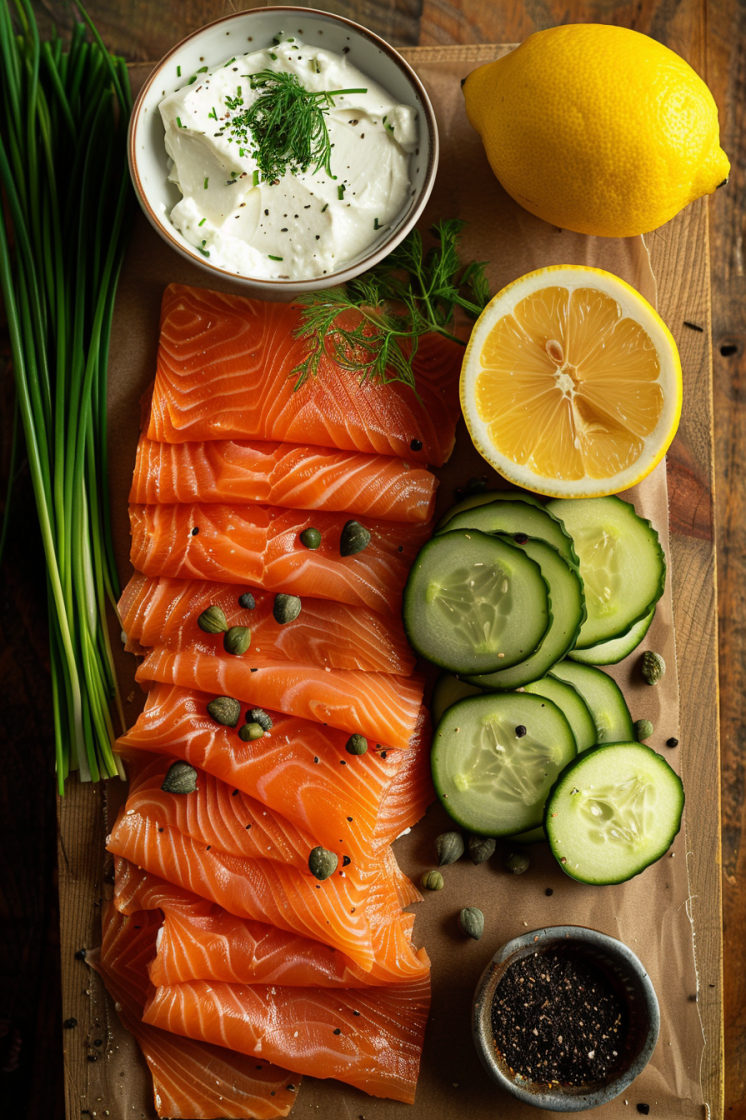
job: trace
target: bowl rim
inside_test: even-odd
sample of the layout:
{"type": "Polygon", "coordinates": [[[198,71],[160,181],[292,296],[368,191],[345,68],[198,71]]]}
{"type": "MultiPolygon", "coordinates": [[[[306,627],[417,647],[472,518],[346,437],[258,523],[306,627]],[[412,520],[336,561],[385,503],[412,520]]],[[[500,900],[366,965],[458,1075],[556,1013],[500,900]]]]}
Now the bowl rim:
{"type": "Polygon", "coordinates": [[[472,1032],[474,1043],[483,1066],[493,1081],[523,1102],[540,1109],[558,1112],[578,1112],[597,1107],[621,1094],[643,1070],[651,1058],[658,1040],[660,1028],[660,1010],[656,992],[645,967],[632,949],[619,939],[588,926],[570,925],[556,925],[527,931],[502,945],[491,958],[478,981],[472,1004],[472,1032]],[[485,1029],[486,1008],[490,1008],[502,965],[531,949],[556,941],[583,942],[597,947],[626,967],[636,977],[642,990],[644,1011],[647,1021],[647,1035],[639,1053],[629,1067],[608,1083],[595,1089],[573,1093],[550,1089],[539,1091],[526,1088],[505,1074],[494,1056],[490,1028],[485,1029]]]}
{"type": "Polygon", "coordinates": [[[421,216],[433,190],[439,161],[439,133],[434,109],[423,83],[412,67],[395,48],[375,33],[348,18],[320,9],[287,5],[271,5],[230,13],[200,27],[176,43],[155,65],[138,93],[132,108],[128,129],[127,150],[130,175],[138,202],[152,226],[182,257],[206,271],[249,288],[287,292],[291,289],[299,293],[325,289],[342,284],[367,270],[388,255],[409,233],[421,216]],[[297,13],[300,17],[317,16],[351,29],[377,47],[393,61],[416,91],[426,121],[429,140],[428,162],[419,196],[406,219],[373,251],[353,265],[349,265],[323,277],[294,280],[246,276],[203,260],[185,248],[169,229],[167,220],[161,221],[146,198],[139,171],[136,144],[138,127],[142,122],[142,105],[156,79],[170,59],[187,44],[205,31],[253,14],[268,14],[273,13],[297,13]]]}

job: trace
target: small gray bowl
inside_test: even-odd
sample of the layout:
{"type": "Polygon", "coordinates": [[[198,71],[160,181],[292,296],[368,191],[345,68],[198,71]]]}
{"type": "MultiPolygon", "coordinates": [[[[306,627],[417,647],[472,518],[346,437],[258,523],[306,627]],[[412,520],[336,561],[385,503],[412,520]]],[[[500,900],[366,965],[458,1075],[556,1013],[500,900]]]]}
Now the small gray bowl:
{"type": "Polygon", "coordinates": [[[493,1080],[521,1101],[541,1109],[559,1112],[579,1112],[602,1105],[622,1093],[643,1070],[653,1053],[658,1039],[660,1024],[659,1004],[652,983],[638,957],[622,942],[592,929],[578,926],[554,926],[527,932],[504,945],[494,956],[480,978],[474,997],[472,1027],[475,1044],[482,1063],[493,1080]],[[496,987],[507,969],[514,961],[538,950],[561,948],[577,951],[603,972],[626,1003],[629,1022],[630,1052],[625,1062],[608,1081],[588,1086],[556,1088],[522,1079],[512,1071],[495,1047],[491,1022],[491,1010],[496,987]]]}

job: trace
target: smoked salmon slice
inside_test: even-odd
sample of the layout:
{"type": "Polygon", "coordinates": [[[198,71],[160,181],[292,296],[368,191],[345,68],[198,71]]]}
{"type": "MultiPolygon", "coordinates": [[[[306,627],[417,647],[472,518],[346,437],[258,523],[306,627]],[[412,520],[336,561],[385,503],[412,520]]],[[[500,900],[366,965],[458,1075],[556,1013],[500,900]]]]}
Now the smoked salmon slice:
{"type": "MultiPolygon", "coordinates": [[[[127,816],[133,813],[157,825],[178,830],[204,845],[241,858],[276,861],[309,877],[308,859],[318,840],[274,811],[203,771],[195,770],[197,788],[188,795],[169,793],[163,787],[172,759],[146,756],[146,763],[130,782],[130,792],[125,805],[127,816]]],[[[346,851],[348,847],[342,835],[332,849],[338,856],[338,876],[351,879],[356,886],[368,888],[379,878],[383,867],[402,906],[421,899],[419,892],[401,871],[389,846],[385,843],[377,844],[376,859],[363,866],[353,863],[346,851]]],[[[354,819],[348,819],[346,833],[354,829],[354,819]]]]}
{"type": "Polygon", "coordinates": [[[200,614],[211,605],[220,606],[229,626],[246,626],[252,631],[251,655],[262,655],[274,662],[306,663],[324,667],[410,675],[415,665],[415,658],[406,640],[401,622],[392,616],[385,617],[368,609],[321,599],[304,598],[301,613],[293,623],[279,625],[273,617],[274,593],[244,586],[195,580],[180,580],[167,577],[151,578],[135,571],[119,601],[119,611],[128,651],[142,655],[147,647],[161,645],[177,650],[189,648],[201,652],[213,652],[222,647],[221,637],[204,634],[197,623],[200,614]],[[256,605],[252,610],[241,608],[237,598],[246,590],[251,591],[256,605]]]}
{"type": "Polygon", "coordinates": [[[412,915],[401,911],[388,883],[382,878],[372,887],[368,908],[376,959],[369,973],[337,950],[276,927],[230,914],[226,910],[129,863],[123,859],[116,859],[115,906],[125,913],[159,908],[165,916],[156,953],[148,966],[151,982],[157,986],[199,979],[241,983],[263,983],[293,986],[356,987],[397,983],[426,976],[430,963],[424,950],[414,951],[410,940],[412,915]]]}
{"type": "Polygon", "coordinates": [[[212,580],[243,585],[248,584],[296,595],[335,600],[389,614],[398,612],[407,576],[419,550],[431,534],[431,523],[405,526],[392,522],[365,520],[371,539],[365,550],[343,558],[340,553],[340,538],[348,517],[340,513],[293,511],[267,505],[181,504],[177,505],[130,505],[131,559],[133,566],[145,575],[212,580]],[[309,550],[300,542],[300,533],[313,526],[320,531],[322,540],[319,549],[309,550]]]}
{"type": "Polygon", "coordinates": [[[186,796],[163,791],[162,786],[172,759],[155,757],[131,782],[125,809],[156,824],[180,831],[203,843],[244,858],[271,860],[296,869],[302,874],[309,875],[308,862],[309,854],[318,842],[315,838],[260,802],[201,770],[196,770],[198,789],[186,796]]]}
{"type": "Polygon", "coordinates": [[[409,749],[374,751],[372,742],[364,756],[352,756],[345,751],[346,734],[308,721],[270,711],[273,722],[271,733],[253,742],[243,743],[234,730],[216,723],[207,713],[208,694],[156,683],[149,692],[144,710],[132,728],[116,743],[119,753],[148,752],[179,757],[257,799],[283,815],[329,848],[345,837],[350,858],[359,865],[374,857],[381,829],[387,843],[421,817],[433,797],[429,773],[429,727],[423,714],[409,749]],[[401,771],[403,786],[399,797],[393,784],[401,771]],[[347,816],[353,816],[355,828],[350,831],[347,816]],[[387,809],[389,790],[392,795],[392,810],[387,809]]]}
{"type": "Polygon", "coordinates": [[[298,1076],[268,1062],[204,1042],[185,1039],[141,1022],[148,991],[147,963],[154,956],[161,919],[158,913],[138,912],[126,917],[109,904],[102,914],[102,949],[89,951],[85,959],[101,976],[123,1026],[136,1038],[153,1078],[154,1102],[158,1116],[181,1120],[270,1120],[274,1117],[287,1116],[294,1103],[300,1083],[298,1076]]]}
{"type": "Polygon", "coordinates": [[[429,977],[411,983],[379,988],[358,989],[290,988],[236,985],[198,981],[154,989],[144,1011],[144,1022],[179,1034],[278,1062],[299,1073],[307,1073],[320,1078],[337,1078],[372,1095],[413,1103],[430,1001],[429,977]]]}
{"type": "Polygon", "coordinates": [[[305,510],[345,511],[352,515],[403,522],[425,522],[432,518],[438,481],[428,470],[401,459],[291,444],[220,440],[174,444],[156,442],[143,435],[139,441],[130,502],[144,504],[203,503],[260,503],[305,510]]]}
{"type": "Polygon", "coordinates": [[[318,373],[295,392],[292,371],[306,356],[307,343],[294,337],[301,323],[301,310],[288,304],[264,302],[173,284],[164,291],[157,368],[147,435],[151,439],[170,443],[219,439],[273,440],[387,455],[440,466],[449,458],[455,442],[455,427],[460,414],[458,387],[464,348],[436,334],[421,337],[414,361],[417,395],[402,383],[361,383],[357,372],[346,370],[330,358],[322,359],[318,373]]]}
{"type": "Polygon", "coordinates": [[[163,878],[214,902],[234,914],[271,924],[342,950],[366,971],[370,971],[375,958],[366,913],[366,904],[369,887],[358,887],[350,878],[334,876],[320,883],[296,870],[268,860],[236,857],[178,831],[156,823],[123,808],[107,841],[107,850],[130,861],[163,878]]]}
{"type": "Polygon", "coordinates": [[[251,658],[251,651],[240,658],[217,650],[208,655],[187,650],[176,652],[160,646],[147,653],[136,674],[137,681],[156,681],[232,697],[253,707],[267,708],[324,724],[351,734],[359,733],[394,748],[408,748],[420,717],[424,688],[422,678],[346,670],[334,671],[310,665],[263,664],[251,658]]]}

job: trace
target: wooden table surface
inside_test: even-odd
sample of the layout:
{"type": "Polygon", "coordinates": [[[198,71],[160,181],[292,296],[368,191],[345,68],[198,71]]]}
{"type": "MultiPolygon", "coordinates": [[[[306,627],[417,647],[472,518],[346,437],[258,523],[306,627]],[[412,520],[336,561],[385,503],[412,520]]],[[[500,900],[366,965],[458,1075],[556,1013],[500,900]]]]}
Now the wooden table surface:
{"type": "MultiPolygon", "coordinates": [[[[725,1116],[746,1120],[746,855],[742,851],[746,781],[746,718],[740,700],[746,684],[746,629],[744,625],[746,552],[743,434],[746,423],[746,285],[743,262],[746,88],[746,3],[742,0],[646,0],[627,4],[608,0],[524,0],[329,0],[317,4],[360,21],[396,45],[520,41],[533,31],[560,23],[592,21],[625,25],[652,35],[682,54],[707,81],[719,105],[723,144],[734,165],[730,185],[686,218],[686,237],[680,257],[670,262],[671,282],[686,287],[686,277],[705,274],[697,257],[709,237],[711,260],[715,467],[713,480],[707,449],[710,431],[699,431],[693,411],[669,455],[672,525],[679,556],[702,571],[717,539],[722,763],[722,869],[713,848],[710,893],[715,899],[721,871],[725,930],[725,1116]]],[[[43,568],[28,478],[22,471],[15,490],[12,529],[0,592],[0,664],[4,688],[0,735],[3,763],[0,773],[0,824],[5,870],[0,885],[0,1095],[4,1115],[59,1120],[64,1116],[56,874],[56,839],[43,568]]],[[[108,45],[134,62],[158,58],[181,36],[240,5],[224,0],[89,0],[88,9],[108,45]]],[[[682,676],[682,689],[712,702],[717,686],[703,650],[703,671],[699,673],[696,654],[699,633],[706,646],[714,604],[705,579],[700,595],[692,594],[683,566],[673,586],[691,597],[681,606],[692,656],[682,676]]],[[[13,425],[7,346],[0,345],[0,421],[5,433],[13,425]]],[[[703,378],[694,395],[706,402],[709,394],[706,348],[693,335],[688,358],[703,378]]],[[[65,26],[65,0],[33,0],[41,19],[50,12],[65,26]]],[[[707,292],[692,293],[707,316],[707,292]]],[[[706,739],[715,729],[705,721],[699,730],[706,739]]],[[[7,475],[8,449],[4,445],[1,468],[7,475]]],[[[662,312],[666,318],[666,293],[662,291],[662,312]]]]}

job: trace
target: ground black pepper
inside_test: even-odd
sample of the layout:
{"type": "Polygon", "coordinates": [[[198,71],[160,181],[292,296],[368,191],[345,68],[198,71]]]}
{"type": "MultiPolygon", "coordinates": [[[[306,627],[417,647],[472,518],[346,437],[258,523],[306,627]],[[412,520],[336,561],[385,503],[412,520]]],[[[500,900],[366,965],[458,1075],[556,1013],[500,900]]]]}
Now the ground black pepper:
{"type": "Polygon", "coordinates": [[[492,1007],[492,1025],[496,1048],[512,1070],[537,1083],[579,1086],[606,1082],[623,1062],[627,1032],[626,1006],[602,971],[576,951],[561,949],[533,953],[520,958],[509,967],[497,985],[492,1007]]]}

